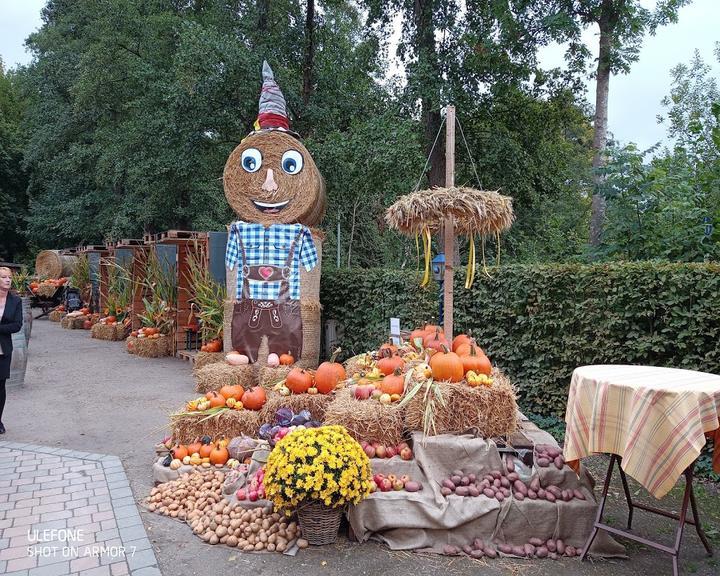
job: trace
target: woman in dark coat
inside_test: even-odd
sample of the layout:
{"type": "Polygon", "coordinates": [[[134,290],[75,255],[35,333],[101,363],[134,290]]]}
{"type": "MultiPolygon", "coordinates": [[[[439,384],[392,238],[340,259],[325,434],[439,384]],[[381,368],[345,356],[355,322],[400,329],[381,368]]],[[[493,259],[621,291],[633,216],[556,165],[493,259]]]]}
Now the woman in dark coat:
{"type": "Polygon", "coordinates": [[[10,269],[5,267],[0,267],[0,435],[6,432],[1,420],[6,399],[6,380],[9,376],[13,348],[11,334],[18,332],[22,329],[23,318],[22,313],[22,302],[20,297],[10,291],[12,283],[12,273],[10,269]]]}

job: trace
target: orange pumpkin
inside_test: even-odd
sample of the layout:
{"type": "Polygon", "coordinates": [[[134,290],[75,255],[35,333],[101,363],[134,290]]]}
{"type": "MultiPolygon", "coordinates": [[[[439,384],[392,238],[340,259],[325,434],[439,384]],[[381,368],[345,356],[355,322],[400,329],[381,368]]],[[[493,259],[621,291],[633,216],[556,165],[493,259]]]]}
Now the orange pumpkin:
{"type": "Polygon", "coordinates": [[[305,393],[312,386],[313,382],[312,374],[300,368],[296,368],[292,369],[286,378],[286,387],[296,394],[305,393]]]}
{"type": "Polygon", "coordinates": [[[199,452],[203,445],[198,438],[192,443],[187,445],[188,454],[191,455],[195,453],[199,453],[199,452]]]}
{"type": "Polygon", "coordinates": [[[338,348],[334,352],[329,361],[323,362],[318,368],[315,374],[315,388],[322,394],[328,394],[335,389],[339,382],[346,379],[346,373],[342,364],[336,362],[337,356],[342,349],[338,348]]]}
{"type": "Polygon", "coordinates": [[[396,345],[390,341],[381,345],[379,349],[379,353],[381,356],[384,355],[386,350],[390,352],[391,356],[398,353],[398,349],[396,345]]]}
{"type": "Polygon", "coordinates": [[[488,357],[484,353],[478,354],[480,365],[474,370],[479,373],[485,374],[489,376],[492,372],[492,365],[488,357]]]}
{"type": "Polygon", "coordinates": [[[171,451],[173,458],[181,460],[190,454],[188,454],[188,449],[185,445],[177,444],[171,451]]]}
{"type": "Polygon", "coordinates": [[[406,363],[400,356],[391,354],[389,350],[384,351],[385,356],[378,361],[377,366],[381,373],[386,376],[392,374],[397,369],[402,369],[406,363]]]}
{"type": "Polygon", "coordinates": [[[236,400],[240,400],[244,393],[244,388],[240,385],[224,385],[219,391],[220,395],[222,395],[226,400],[229,398],[233,398],[236,400]]]}
{"type": "Polygon", "coordinates": [[[460,356],[463,365],[464,373],[466,373],[471,370],[477,373],[486,373],[482,371],[486,368],[486,362],[487,358],[481,351],[478,355],[477,348],[474,344],[471,344],[469,354],[460,356]]]}
{"type": "Polygon", "coordinates": [[[384,377],[380,384],[381,391],[391,395],[395,394],[402,395],[404,392],[404,378],[400,369],[398,368],[391,374],[384,377]]]}
{"type": "Polygon", "coordinates": [[[433,379],[439,381],[459,382],[463,380],[464,375],[462,359],[456,353],[452,352],[445,346],[443,349],[438,351],[430,358],[429,363],[432,373],[433,379]]]}
{"type": "Polygon", "coordinates": [[[419,350],[422,346],[425,337],[428,333],[423,329],[416,329],[411,332],[410,339],[410,343],[415,349],[419,350]]]}
{"type": "Polygon", "coordinates": [[[214,353],[221,352],[222,350],[222,343],[220,340],[214,339],[216,340],[212,340],[206,344],[206,351],[209,352],[214,353]]]}
{"type": "Polygon", "coordinates": [[[106,323],[110,324],[117,321],[116,316],[108,316],[106,319],[106,323]]]}
{"type": "Polygon", "coordinates": [[[279,361],[280,365],[288,365],[286,366],[292,365],[295,361],[294,357],[289,352],[286,354],[281,354],[279,357],[279,361]]]}
{"type": "Polygon", "coordinates": [[[211,443],[206,443],[201,446],[201,447],[198,453],[201,458],[208,458],[213,450],[215,446],[211,443]]]}
{"type": "Polygon", "coordinates": [[[482,355],[484,354],[483,350],[478,346],[474,339],[471,339],[471,342],[467,343],[463,343],[459,345],[455,351],[459,356],[464,356],[470,354],[473,347],[475,348],[477,354],[482,355]]]}
{"type": "Polygon", "coordinates": [[[263,407],[267,400],[265,390],[261,387],[254,387],[247,390],[242,397],[242,403],[245,408],[251,410],[259,410],[263,407]]]}
{"type": "Polygon", "coordinates": [[[210,463],[214,465],[224,465],[229,458],[229,454],[227,448],[218,444],[211,450],[209,457],[210,463]]]}
{"type": "Polygon", "coordinates": [[[459,334],[453,339],[452,344],[452,351],[457,353],[457,348],[462,344],[471,344],[472,340],[470,336],[466,334],[459,334]]]}
{"type": "Polygon", "coordinates": [[[444,347],[450,347],[450,345],[438,328],[434,333],[432,333],[427,335],[424,340],[423,344],[426,349],[440,350],[444,347]]]}
{"type": "Polygon", "coordinates": [[[210,408],[225,406],[226,400],[224,396],[215,391],[211,391],[206,394],[206,398],[210,401],[210,408]]]}

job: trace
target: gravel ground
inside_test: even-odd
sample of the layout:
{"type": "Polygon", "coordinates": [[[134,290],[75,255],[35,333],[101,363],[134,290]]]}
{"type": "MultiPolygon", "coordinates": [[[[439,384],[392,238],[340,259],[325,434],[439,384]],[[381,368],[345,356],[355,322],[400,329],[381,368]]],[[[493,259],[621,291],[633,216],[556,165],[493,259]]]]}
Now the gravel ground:
{"type": "MultiPolygon", "coordinates": [[[[151,466],[154,454],[151,447],[164,435],[169,413],[194,394],[190,364],[174,358],[144,359],[127,354],[122,343],[93,340],[87,331],[61,329],[59,325],[43,319],[34,321],[25,387],[10,389],[4,419],[8,433],[1,439],[118,455],[122,460],[136,500],[140,503],[152,488],[151,466]]],[[[498,560],[482,561],[392,551],[376,543],[355,544],[341,538],[336,545],[303,551],[294,558],[276,554],[243,554],[226,547],[206,545],[192,535],[188,525],[143,511],[143,520],[164,574],[199,575],[233,569],[260,575],[383,574],[409,576],[428,571],[461,576],[482,572],[489,575],[582,575],[627,576],[671,574],[670,557],[628,541],[628,560],[593,560],[581,564],[577,560],[547,561],[498,560]]],[[[680,572],[707,576],[720,575],[720,561],[706,557],[692,526],[685,530],[680,572]]],[[[720,500],[716,486],[701,486],[696,489],[702,517],[714,547],[720,550],[720,500]]],[[[635,528],[639,534],[671,543],[674,539],[673,522],[636,511],[635,528]]],[[[608,519],[621,527],[626,513],[619,496],[622,491],[618,478],[607,507],[608,519]]],[[[603,477],[607,461],[603,456],[587,460],[597,479],[603,477]]],[[[665,508],[678,509],[682,486],[661,502],[665,508]]],[[[639,500],[643,495],[634,483],[631,488],[639,500]]]]}

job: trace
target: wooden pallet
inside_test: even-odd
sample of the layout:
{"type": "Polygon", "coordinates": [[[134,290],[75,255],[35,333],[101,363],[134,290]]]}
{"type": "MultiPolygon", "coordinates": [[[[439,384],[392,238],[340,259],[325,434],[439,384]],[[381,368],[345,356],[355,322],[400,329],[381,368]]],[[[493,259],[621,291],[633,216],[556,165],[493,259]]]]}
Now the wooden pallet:
{"type": "Polygon", "coordinates": [[[177,350],[176,357],[194,364],[197,353],[197,350],[177,350]]]}
{"type": "Polygon", "coordinates": [[[145,243],[161,243],[165,242],[172,243],[172,241],[185,241],[203,239],[207,238],[207,232],[190,231],[180,230],[169,230],[160,233],[152,234],[145,234],[143,238],[145,243]]]}
{"type": "Polygon", "coordinates": [[[122,239],[116,242],[112,245],[117,248],[130,247],[143,246],[145,241],[137,239],[122,239]]]}

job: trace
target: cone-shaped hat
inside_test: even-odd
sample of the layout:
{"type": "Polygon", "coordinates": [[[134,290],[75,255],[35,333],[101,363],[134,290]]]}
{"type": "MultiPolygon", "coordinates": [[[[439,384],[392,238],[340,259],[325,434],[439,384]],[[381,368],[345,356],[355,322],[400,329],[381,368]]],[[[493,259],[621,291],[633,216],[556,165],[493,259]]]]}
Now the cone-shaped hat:
{"type": "Polygon", "coordinates": [[[286,110],[285,99],[281,90],[275,81],[273,72],[268,62],[264,60],[262,73],[263,77],[263,83],[259,103],[259,112],[256,124],[256,129],[279,129],[289,130],[289,121],[286,110]]]}

